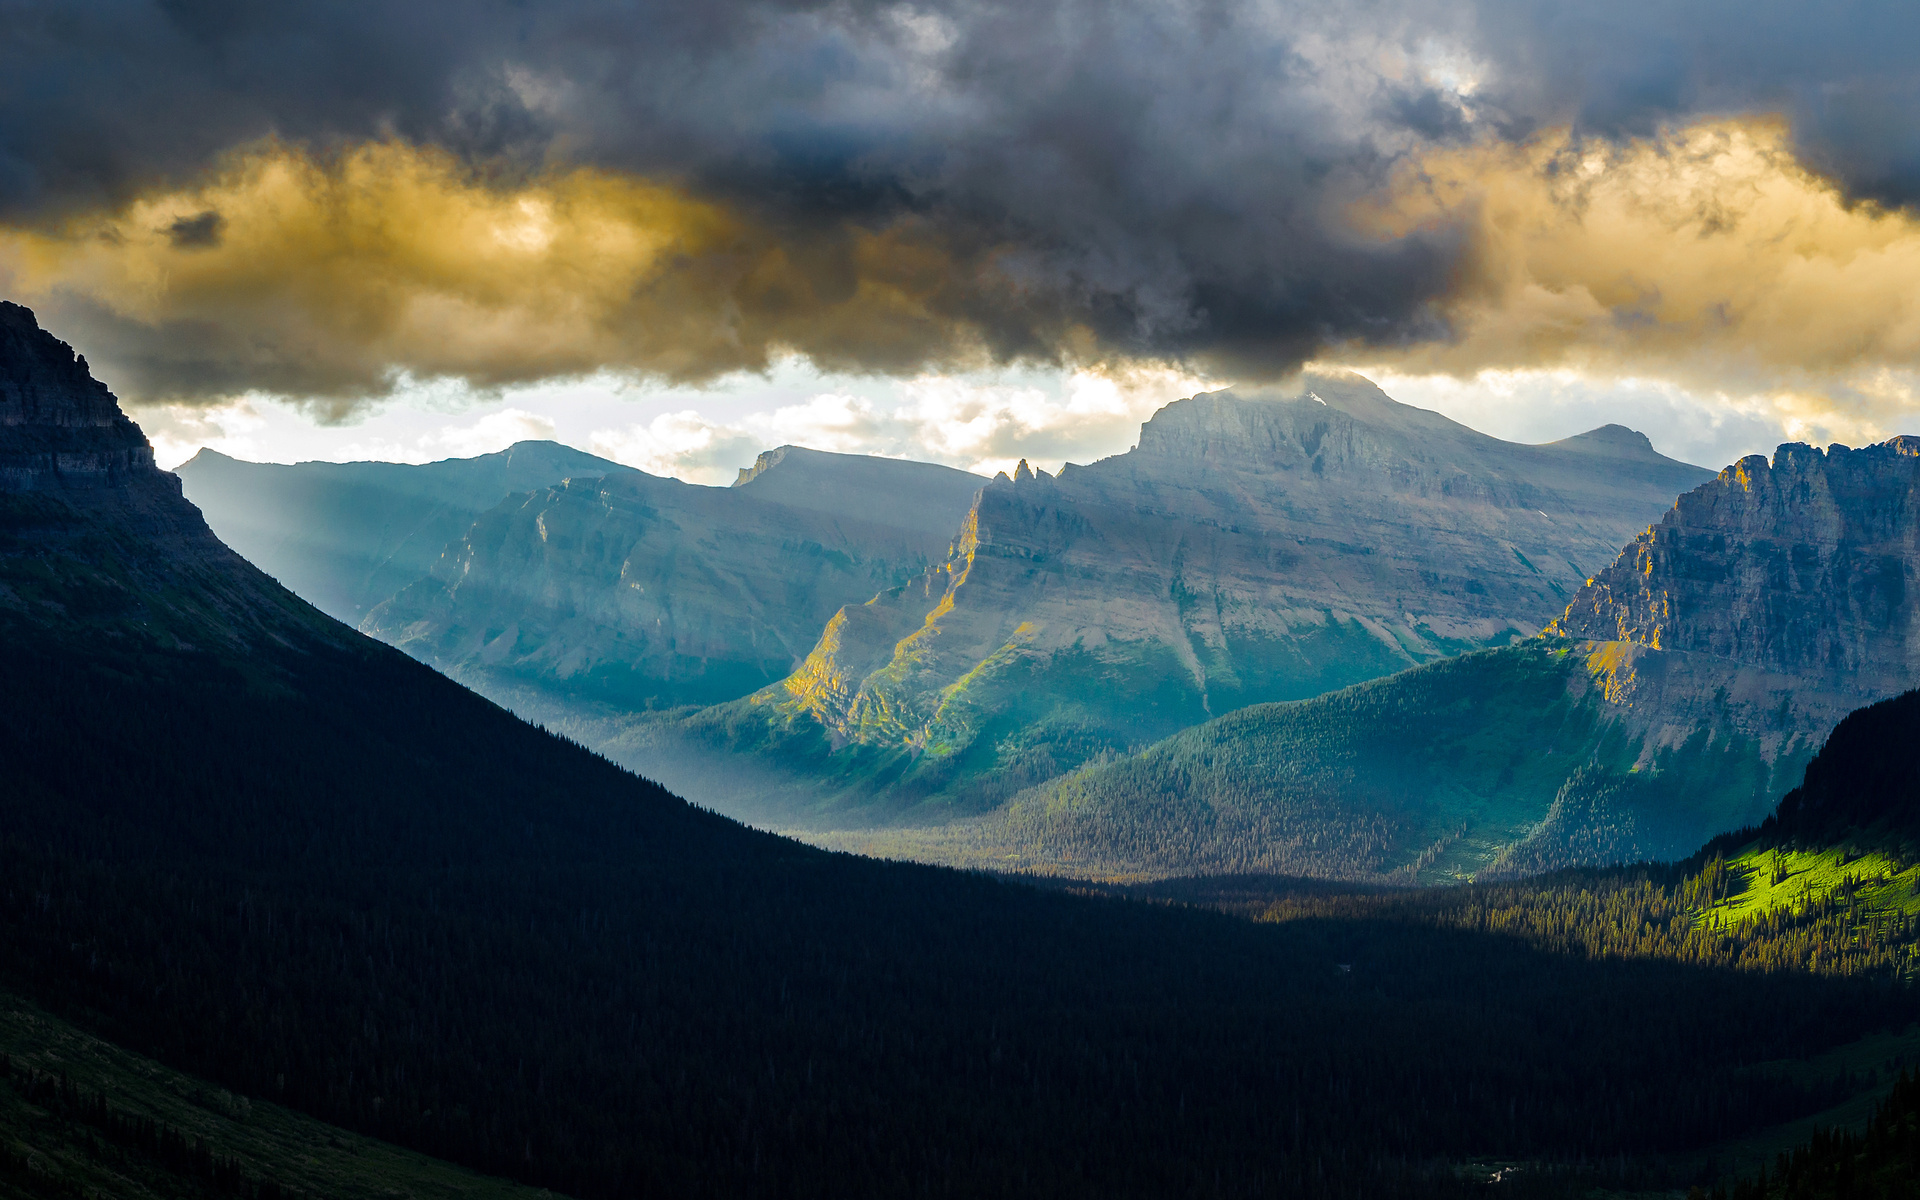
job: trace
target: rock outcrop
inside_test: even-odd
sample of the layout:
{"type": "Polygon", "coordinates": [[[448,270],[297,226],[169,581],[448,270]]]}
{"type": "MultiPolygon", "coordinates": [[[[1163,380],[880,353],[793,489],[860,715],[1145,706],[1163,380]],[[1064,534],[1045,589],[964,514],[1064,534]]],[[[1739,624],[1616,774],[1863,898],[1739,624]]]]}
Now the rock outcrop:
{"type": "Polygon", "coordinates": [[[756,749],[850,791],[891,792],[904,803],[965,794],[975,808],[1099,754],[1119,752],[1250,703],[1308,697],[1451,654],[1529,637],[1560,612],[1586,575],[1708,472],[1659,456],[1641,435],[1613,426],[1543,447],[1508,444],[1390,399],[1363,378],[1312,376],[1298,395],[1205,394],[1168,405],[1144,425],[1135,451],[1053,476],[1026,468],[983,489],[947,561],[908,585],[837,613],[799,671],[727,712],[697,719],[693,735],[719,747],[756,749]],[[822,750],[805,748],[807,729],[817,729],[822,750]]]}
{"type": "Polygon", "coordinates": [[[1679,499],[1674,508],[1582,589],[1554,628],[1569,636],[1713,656],[1804,679],[1841,683],[1865,695],[1904,690],[1920,672],[1920,591],[1914,587],[1920,564],[1920,438],[1902,437],[1857,451],[1837,444],[1825,453],[1803,444],[1781,445],[1773,459],[1750,455],[1679,499]]]}

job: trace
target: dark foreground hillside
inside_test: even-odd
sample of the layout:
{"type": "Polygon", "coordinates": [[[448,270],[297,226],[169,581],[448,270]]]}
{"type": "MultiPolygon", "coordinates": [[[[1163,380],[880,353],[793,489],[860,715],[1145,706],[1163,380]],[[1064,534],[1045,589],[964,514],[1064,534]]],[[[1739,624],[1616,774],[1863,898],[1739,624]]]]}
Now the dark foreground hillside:
{"type": "Polygon", "coordinates": [[[1339,913],[1261,927],[1204,911],[1045,894],[975,876],[829,855],[707,815],[318,615],[216,543],[103,392],[10,305],[0,319],[0,615],[0,982],[100,1035],[230,1089],[476,1168],[582,1196],[1448,1195],[1484,1190],[1455,1167],[1489,1157],[1557,1162],[1591,1177],[1663,1170],[1660,1157],[1821,1110],[1849,1084],[1734,1069],[1807,1054],[1910,1019],[1910,993],[1885,981],[1585,955],[1489,929],[1339,913]],[[91,450],[57,451],[79,429],[91,450]]]}
{"type": "Polygon", "coordinates": [[[1780,1154],[1770,1170],[1741,1181],[1731,1189],[1715,1188],[1710,1200],[1798,1200],[1902,1200],[1920,1193],[1920,1077],[1904,1073],[1864,1131],[1820,1130],[1804,1145],[1780,1154]]]}

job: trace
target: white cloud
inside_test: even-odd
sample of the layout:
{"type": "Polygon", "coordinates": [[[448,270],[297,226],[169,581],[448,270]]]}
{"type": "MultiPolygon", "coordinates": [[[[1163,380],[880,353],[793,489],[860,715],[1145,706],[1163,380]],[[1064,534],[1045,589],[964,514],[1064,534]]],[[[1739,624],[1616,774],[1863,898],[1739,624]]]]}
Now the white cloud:
{"type": "Polygon", "coordinates": [[[502,450],[519,441],[534,440],[555,440],[557,431],[553,418],[514,408],[509,408],[485,416],[466,427],[447,426],[437,437],[438,444],[455,457],[470,457],[502,450]]]}
{"type": "Polygon", "coordinates": [[[588,448],[593,453],[656,475],[677,477],[688,482],[716,485],[731,484],[740,466],[750,463],[761,447],[750,435],[738,429],[709,421],[693,410],[658,415],[649,423],[591,433],[588,448]]]}
{"type": "Polygon", "coordinates": [[[589,442],[592,451],[647,471],[704,483],[726,483],[761,450],[789,444],[822,450],[939,462],[987,475],[1012,468],[1023,456],[1042,469],[1057,470],[1063,461],[1088,461],[1127,450],[1135,441],[1139,424],[1159,407],[1207,386],[1203,380],[1173,371],[1144,369],[1118,375],[1086,371],[1011,379],[932,375],[897,381],[821,380],[839,385],[805,394],[789,403],[744,412],[720,421],[691,410],[660,414],[647,423],[594,431],[589,442]]]}
{"type": "Polygon", "coordinates": [[[251,399],[243,398],[229,404],[211,408],[177,405],[143,408],[135,415],[154,448],[156,461],[163,469],[172,469],[206,447],[240,459],[254,459],[260,448],[256,435],[267,423],[251,399]]]}
{"type": "MultiPolygon", "coordinates": [[[[135,411],[163,466],[175,466],[203,446],[252,461],[375,459],[416,463],[492,452],[529,437],[558,440],[653,473],[704,484],[726,485],[761,451],[785,444],[943,463],[987,475],[1012,468],[1023,457],[1046,471],[1123,452],[1135,443],[1140,424],[1168,402],[1226,384],[1168,370],[979,373],[898,379],[824,375],[803,364],[785,364],[768,376],[744,376],[701,389],[647,387],[610,374],[485,394],[426,382],[354,424],[323,424],[293,403],[252,394],[220,408],[152,407],[135,411]]],[[[1490,370],[1469,378],[1401,373],[1353,364],[1398,400],[1445,413],[1468,426],[1509,440],[1542,443],[1616,421],[1642,431],[1667,455],[1713,468],[1789,440],[1862,445],[1916,429],[1908,417],[1920,407],[1920,376],[1892,370],[1864,380],[1846,395],[1698,393],[1665,379],[1601,377],[1569,369],[1490,370]]]]}

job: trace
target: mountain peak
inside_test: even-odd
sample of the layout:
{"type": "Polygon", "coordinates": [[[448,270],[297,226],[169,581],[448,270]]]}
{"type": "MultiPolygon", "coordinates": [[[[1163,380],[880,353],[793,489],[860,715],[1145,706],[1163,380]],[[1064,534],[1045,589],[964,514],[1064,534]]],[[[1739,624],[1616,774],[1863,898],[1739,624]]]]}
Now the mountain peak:
{"type": "Polygon", "coordinates": [[[151,448],[137,426],[121,412],[108,387],[92,377],[86,362],[66,344],[40,328],[31,309],[0,300],[0,491],[66,490],[118,485],[133,477],[162,474],[155,467],[151,448]]]}
{"type": "Polygon", "coordinates": [[[1650,459],[1663,459],[1645,434],[1622,425],[1610,423],[1588,431],[1546,444],[1554,448],[1607,457],[1650,459]]]}
{"type": "Polygon", "coordinates": [[[975,494],[988,480],[958,469],[929,463],[859,454],[840,453],[788,445],[760,453],[752,467],[742,469],[732,487],[745,489],[755,500],[929,534],[944,539],[951,536],[975,494]],[[871,511],[874,496],[888,496],[884,511],[871,511]]]}
{"type": "Polygon", "coordinates": [[[41,329],[30,310],[0,301],[0,497],[10,517],[0,541],[0,609],[33,612],[79,640],[134,635],[178,648],[219,640],[232,645],[288,644],[287,631],[300,627],[331,641],[346,633],[252,567],[215,537],[197,508],[183,497],[181,478],[156,467],[151,445],[70,346],[41,329]],[[37,564],[63,558],[62,570],[50,573],[37,564]]]}
{"type": "Polygon", "coordinates": [[[0,425],[105,426],[124,420],[110,391],[91,375],[84,357],[77,356],[71,347],[40,328],[32,311],[13,302],[0,301],[0,425]]]}

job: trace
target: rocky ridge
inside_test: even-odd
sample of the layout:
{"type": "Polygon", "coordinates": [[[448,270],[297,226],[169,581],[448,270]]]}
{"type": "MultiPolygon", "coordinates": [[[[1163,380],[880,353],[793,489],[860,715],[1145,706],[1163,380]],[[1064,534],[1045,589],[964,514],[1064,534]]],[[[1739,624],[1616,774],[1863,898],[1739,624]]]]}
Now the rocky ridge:
{"type": "Polygon", "coordinates": [[[220,537],[254,564],[337,620],[357,626],[374,607],[428,574],[448,544],[462,538],[477,517],[513,495],[551,486],[571,477],[602,477],[631,469],[551,441],[524,441],[492,454],[417,465],[381,462],[248,463],[206,448],[176,469],[188,498],[198,505],[220,537]]]}
{"type": "Polygon", "coordinates": [[[76,356],[71,347],[41,330],[33,313],[20,305],[0,300],[0,435],[5,438],[0,454],[0,490],[15,492],[50,490],[64,492],[136,482],[155,482],[153,451],[136,425],[121,412],[109,389],[91,376],[85,358],[76,356]]]}
{"type": "Polygon", "coordinates": [[[1859,450],[1836,444],[1825,453],[1801,443],[1781,445],[1773,457],[1750,455],[1679,499],[1672,510],[1584,586],[1548,631],[1580,640],[1608,699],[1653,747],[1682,740],[1703,723],[1717,722],[1760,740],[1770,754],[1792,739],[1820,738],[1849,711],[1920,685],[1920,438],[1900,437],[1859,450]]]}
{"type": "Polygon", "coordinates": [[[286,644],[290,631],[333,642],[352,635],[252,569],[214,535],[197,509],[183,498],[179,478],[156,467],[152,448],[112,395],[68,345],[41,329],[30,309],[0,301],[0,617],[58,614],[93,638],[138,640],[185,648],[214,628],[241,650],[264,641],[286,644]]]}

